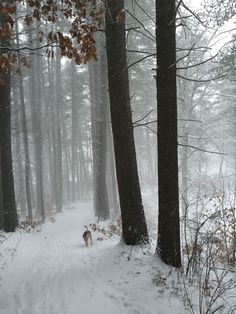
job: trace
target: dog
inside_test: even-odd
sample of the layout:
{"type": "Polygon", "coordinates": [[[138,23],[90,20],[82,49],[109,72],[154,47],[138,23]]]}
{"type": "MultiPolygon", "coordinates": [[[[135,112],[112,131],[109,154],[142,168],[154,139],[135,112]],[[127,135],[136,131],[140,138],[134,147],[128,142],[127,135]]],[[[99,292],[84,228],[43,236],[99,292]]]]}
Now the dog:
{"type": "Polygon", "coordinates": [[[92,239],[92,235],[90,231],[89,231],[87,226],[85,224],[84,228],[85,226],[86,230],[83,234],[83,238],[85,242],[86,247],[90,246],[89,245],[89,242],[92,247],[93,244],[92,239]]]}

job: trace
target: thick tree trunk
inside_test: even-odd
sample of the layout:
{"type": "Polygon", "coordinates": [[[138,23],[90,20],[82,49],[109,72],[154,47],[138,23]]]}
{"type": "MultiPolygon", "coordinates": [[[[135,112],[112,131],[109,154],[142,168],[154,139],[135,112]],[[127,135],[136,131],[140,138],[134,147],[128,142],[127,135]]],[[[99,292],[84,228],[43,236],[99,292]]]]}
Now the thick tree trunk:
{"type": "Polygon", "coordinates": [[[108,68],[109,90],[112,126],[114,145],[118,186],[122,219],[123,238],[126,244],[133,245],[148,241],[148,236],[140,189],[137,166],[132,119],[129,90],[129,85],[126,54],[125,29],[124,19],[122,18],[124,5],[124,0],[116,1],[108,0],[106,4],[106,23],[105,27],[107,54],[108,68]]]}
{"type": "Polygon", "coordinates": [[[3,216],[4,218],[3,203],[3,199],[2,190],[3,192],[2,185],[2,177],[1,162],[1,145],[0,147],[0,230],[3,229],[4,223],[3,216]]]}
{"type": "Polygon", "coordinates": [[[158,178],[159,200],[158,235],[157,253],[164,262],[175,267],[181,267],[180,240],[179,213],[178,173],[178,158],[177,135],[177,106],[176,83],[176,52],[175,29],[175,0],[156,0],[156,9],[157,31],[156,35],[157,41],[157,95],[158,117],[158,178]]]}
{"type": "MultiPolygon", "coordinates": [[[[11,91],[11,82],[10,71],[4,71],[0,69],[0,77],[1,81],[0,88],[0,153],[1,167],[0,165],[1,173],[1,183],[2,191],[0,194],[2,195],[3,217],[3,227],[6,232],[14,232],[17,225],[17,213],[15,199],[14,181],[13,174],[12,161],[11,138],[11,99],[10,95],[11,91]]],[[[2,47],[10,47],[10,41],[9,37],[1,37],[0,42],[2,47]]],[[[0,12],[0,27],[3,26],[6,20],[6,15],[0,12]]],[[[0,54],[5,53],[4,48],[0,49],[0,54]]]]}

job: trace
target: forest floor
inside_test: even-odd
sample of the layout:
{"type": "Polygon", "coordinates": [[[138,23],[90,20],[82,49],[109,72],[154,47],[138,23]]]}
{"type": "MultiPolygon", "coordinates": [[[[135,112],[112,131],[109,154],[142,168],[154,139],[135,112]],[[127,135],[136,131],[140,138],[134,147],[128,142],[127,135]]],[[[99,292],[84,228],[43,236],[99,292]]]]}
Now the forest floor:
{"type": "Polygon", "coordinates": [[[184,290],[177,272],[162,264],[158,258],[154,256],[155,240],[150,247],[130,247],[123,244],[118,235],[109,236],[93,231],[93,246],[86,248],[82,236],[84,230],[84,225],[89,225],[93,216],[91,202],[83,202],[64,209],[63,213],[55,215],[55,220],[50,220],[30,232],[21,229],[14,233],[1,235],[0,254],[0,314],[150,314],[167,314],[171,313],[180,314],[189,313],[184,304],[183,298],[184,290]]]}

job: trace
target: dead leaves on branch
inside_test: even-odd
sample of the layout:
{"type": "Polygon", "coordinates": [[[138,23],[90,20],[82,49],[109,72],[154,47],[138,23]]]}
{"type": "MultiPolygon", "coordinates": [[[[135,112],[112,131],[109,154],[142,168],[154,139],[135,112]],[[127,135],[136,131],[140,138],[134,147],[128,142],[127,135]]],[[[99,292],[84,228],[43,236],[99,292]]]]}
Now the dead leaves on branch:
{"type": "MultiPolygon", "coordinates": [[[[67,28],[64,33],[60,31],[50,32],[47,34],[40,30],[37,34],[37,38],[40,43],[45,42],[48,47],[45,54],[50,58],[54,58],[54,51],[55,43],[59,48],[62,56],[72,59],[78,64],[85,63],[96,58],[96,47],[94,37],[94,32],[104,24],[104,8],[98,0],[66,0],[62,1],[50,0],[41,1],[37,0],[9,0],[7,1],[1,1],[0,10],[7,18],[4,26],[0,28],[0,38],[6,36],[10,36],[12,30],[14,26],[14,19],[11,17],[17,13],[17,5],[21,4],[24,6],[28,6],[28,13],[24,16],[23,20],[27,27],[38,21],[44,21],[55,24],[58,26],[63,19],[69,21],[67,28]]],[[[125,17],[125,11],[121,10],[116,17],[116,23],[124,23],[125,17]]],[[[9,59],[8,64],[3,57],[1,64],[10,66],[13,59],[9,59]]],[[[28,64],[24,60],[23,65],[28,64]]]]}
{"type": "MultiPolygon", "coordinates": [[[[55,43],[60,49],[61,55],[71,59],[74,59],[77,64],[85,63],[96,58],[96,50],[94,36],[94,31],[101,27],[104,21],[104,10],[99,1],[93,0],[66,0],[62,1],[50,0],[45,1],[33,0],[9,0],[0,2],[0,13],[4,14],[7,21],[0,29],[0,38],[6,36],[10,36],[12,30],[14,26],[14,19],[11,17],[17,13],[17,5],[21,4],[28,7],[27,15],[24,16],[23,21],[28,27],[38,21],[45,21],[50,23],[54,23],[58,26],[63,19],[69,21],[67,28],[64,32],[60,31],[50,32],[47,34],[40,30],[37,34],[38,41],[47,43],[48,47],[46,53],[48,57],[53,58],[54,56],[54,52],[52,46],[55,47],[55,43]]],[[[5,66],[7,63],[4,56],[1,61],[0,64],[5,66]]],[[[9,59],[8,65],[10,69],[12,59],[9,59]]],[[[18,49],[11,49],[17,51],[17,50],[18,49]]]]}
{"type": "Polygon", "coordinates": [[[117,14],[116,18],[116,22],[117,24],[121,24],[125,22],[125,10],[124,9],[122,10],[117,14]]]}

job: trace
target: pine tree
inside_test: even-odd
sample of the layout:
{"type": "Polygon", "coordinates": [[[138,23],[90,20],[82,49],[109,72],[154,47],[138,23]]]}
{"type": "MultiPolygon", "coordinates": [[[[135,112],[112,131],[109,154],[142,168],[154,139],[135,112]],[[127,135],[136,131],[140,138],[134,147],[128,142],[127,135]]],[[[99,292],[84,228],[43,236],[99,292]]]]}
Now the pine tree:
{"type": "Polygon", "coordinates": [[[157,85],[158,129],[158,185],[159,207],[158,230],[158,240],[156,252],[165,263],[177,267],[181,267],[180,240],[179,211],[178,175],[178,155],[177,132],[177,102],[176,79],[176,50],[175,27],[175,15],[176,13],[175,0],[156,0],[156,15],[157,27],[156,31],[157,47],[157,74],[156,79],[157,85]]]}
{"type": "Polygon", "coordinates": [[[106,19],[105,28],[108,66],[109,93],[110,101],[112,130],[113,134],[116,168],[122,220],[123,238],[126,244],[132,245],[148,241],[148,236],[147,229],[143,207],[138,175],[136,155],[133,130],[132,118],[130,101],[128,73],[126,55],[125,27],[124,4],[123,0],[117,1],[110,0],[106,2],[106,19]]]}

